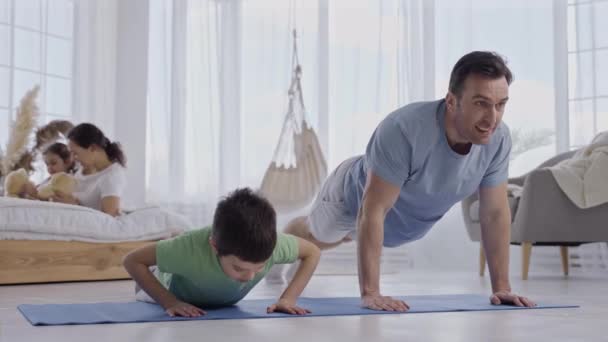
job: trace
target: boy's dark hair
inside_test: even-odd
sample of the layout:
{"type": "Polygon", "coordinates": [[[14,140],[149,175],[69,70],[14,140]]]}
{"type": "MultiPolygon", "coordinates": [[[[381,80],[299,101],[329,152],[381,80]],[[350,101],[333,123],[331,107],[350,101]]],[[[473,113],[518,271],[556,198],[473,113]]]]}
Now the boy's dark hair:
{"type": "Polygon", "coordinates": [[[247,187],[234,191],[220,201],[216,208],[213,221],[212,234],[219,256],[234,255],[243,261],[255,263],[264,262],[270,258],[274,250],[277,241],[276,222],[276,213],[270,202],[247,187]]]}
{"type": "Polygon", "coordinates": [[[484,51],[474,51],[461,57],[455,65],[451,73],[449,84],[449,91],[458,97],[460,97],[464,88],[464,83],[469,75],[473,74],[485,76],[491,79],[498,79],[504,76],[509,86],[513,79],[512,74],[505,61],[501,56],[494,52],[484,51]]]}
{"type": "Polygon", "coordinates": [[[68,148],[64,143],[56,142],[47,147],[43,152],[43,155],[46,155],[50,153],[54,154],[61,158],[62,161],[67,164],[69,163],[67,173],[75,173],[76,169],[76,163],[72,160],[70,152],[68,148]]]}

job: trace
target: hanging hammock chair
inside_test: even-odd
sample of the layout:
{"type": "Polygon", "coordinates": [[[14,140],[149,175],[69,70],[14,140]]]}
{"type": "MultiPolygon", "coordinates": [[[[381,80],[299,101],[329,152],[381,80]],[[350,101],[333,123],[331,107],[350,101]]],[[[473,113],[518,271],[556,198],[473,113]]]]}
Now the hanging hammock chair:
{"type": "Polygon", "coordinates": [[[307,121],[301,85],[302,70],[297,56],[296,34],[294,29],[293,36],[292,78],[288,93],[289,101],[280,137],[271,162],[264,176],[260,191],[274,206],[276,210],[286,212],[296,210],[304,207],[312,201],[317,193],[321,184],[327,175],[327,165],[316,134],[314,130],[307,121]]]}

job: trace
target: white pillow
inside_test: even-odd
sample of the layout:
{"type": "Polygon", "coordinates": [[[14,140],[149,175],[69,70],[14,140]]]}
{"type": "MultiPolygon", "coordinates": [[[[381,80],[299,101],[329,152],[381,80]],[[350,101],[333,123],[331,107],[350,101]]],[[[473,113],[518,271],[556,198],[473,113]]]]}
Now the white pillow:
{"type": "Polygon", "coordinates": [[[142,208],[115,218],[100,211],[80,206],[13,198],[0,197],[0,239],[38,239],[71,240],[95,242],[135,241],[156,240],[171,237],[192,228],[191,223],[182,216],[166,211],[157,206],[142,208]]]}

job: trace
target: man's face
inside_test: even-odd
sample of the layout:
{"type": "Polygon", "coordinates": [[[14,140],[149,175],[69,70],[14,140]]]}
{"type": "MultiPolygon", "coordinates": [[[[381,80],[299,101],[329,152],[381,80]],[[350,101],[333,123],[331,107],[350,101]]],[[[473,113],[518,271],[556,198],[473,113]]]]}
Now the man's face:
{"type": "Polygon", "coordinates": [[[449,92],[447,99],[447,104],[453,113],[454,123],[457,134],[458,132],[460,142],[476,144],[488,144],[493,133],[501,122],[505,107],[508,100],[508,92],[509,86],[505,78],[492,79],[479,75],[472,74],[465,80],[463,92],[459,97],[449,92]]]}

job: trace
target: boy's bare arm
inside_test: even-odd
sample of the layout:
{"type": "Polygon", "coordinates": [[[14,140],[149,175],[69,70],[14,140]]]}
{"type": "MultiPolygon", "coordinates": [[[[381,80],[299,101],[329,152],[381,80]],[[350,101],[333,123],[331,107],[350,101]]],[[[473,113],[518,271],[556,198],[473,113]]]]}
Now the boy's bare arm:
{"type": "Polygon", "coordinates": [[[170,316],[178,315],[188,317],[192,317],[199,316],[206,313],[199,308],[186,303],[181,302],[178,298],[165,288],[149,269],[150,266],[156,265],[156,243],[142,247],[130,253],[123,259],[123,264],[126,270],[140,287],[159,304],[165,309],[170,316]]]}
{"type": "Polygon", "coordinates": [[[320,258],[320,249],[313,244],[301,238],[297,238],[299,249],[299,253],[298,257],[301,262],[293,278],[277,302],[268,308],[268,313],[278,311],[293,314],[301,314],[310,313],[310,311],[296,306],[296,301],[310,280],[315,270],[320,258]]]}

